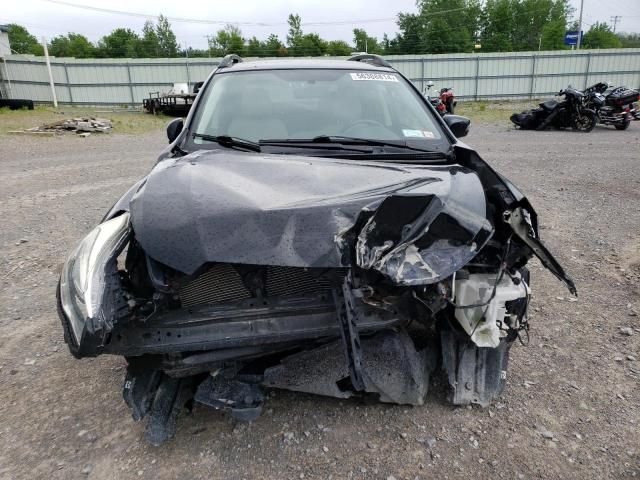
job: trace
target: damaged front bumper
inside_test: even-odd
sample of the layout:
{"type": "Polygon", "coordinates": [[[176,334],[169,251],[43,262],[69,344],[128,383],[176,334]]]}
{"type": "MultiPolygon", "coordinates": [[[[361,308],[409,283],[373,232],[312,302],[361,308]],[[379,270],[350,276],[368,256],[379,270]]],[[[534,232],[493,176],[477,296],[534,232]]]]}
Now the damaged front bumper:
{"type": "MultiPolygon", "coordinates": [[[[171,186],[166,171],[139,184],[131,199],[131,210],[115,211],[80,243],[64,265],[58,289],[58,306],[70,351],[78,358],[106,353],[126,356],[129,366],[123,394],[136,420],[149,417],[147,432],[152,443],[160,443],[173,434],[177,413],[192,400],[227,411],[242,419],[252,419],[261,412],[264,386],[339,397],[372,396],[383,402],[423,405],[431,376],[441,366],[451,387],[451,400],[457,404],[489,404],[505,386],[509,347],[528,326],[527,312],[531,293],[526,262],[533,254],[574,292],[576,287],[538,238],[535,215],[526,200],[485,165],[471,169],[475,158],[468,158],[467,167],[373,169],[354,173],[353,165],[326,167],[362,175],[362,181],[381,182],[347,196],[332,192],[304,202],[299,185],[277,205],[248,206],[245,193],[234,192],[236,205],[232,212],[204,210],[195,218],[174,217],[168,222],[149,221],[157,215],[159,193],[171,186]],[[263,234],[263,245],[253,236],[247,241],[260,252],[238,247],[238,230],[263,234]],[[309,232],[312,218],[323,218],[327,226],[309,232]],[[236,231],[221,230],[227,220],[236,225],[236,231]],[[218,236],[227,249],[211,244],[218,236]]],[[[195,206],[180,196],[168,196],[162,207],[169,211],[199,212],[204,201],[195,206]],[[180,208],[166,204],[176,198],[180,208]]],[[[198,172],[181,172],[190,185],[199,181],[198,172]]],[[[322,172],[312,172],[310,182],[322,172]]]]}

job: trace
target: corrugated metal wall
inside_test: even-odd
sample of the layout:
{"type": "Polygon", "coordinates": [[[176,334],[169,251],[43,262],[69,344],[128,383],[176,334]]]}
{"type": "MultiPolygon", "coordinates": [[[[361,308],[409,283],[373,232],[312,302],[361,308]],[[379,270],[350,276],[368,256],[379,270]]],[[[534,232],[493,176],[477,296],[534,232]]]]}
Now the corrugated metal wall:
{"type": "MultiPolygon", "coordinates": [[[[454,88],[457,96],[463,99],[502,98],[531,98],[551,95],[570,84],[580,89],[599,81],[608,81],[616,85],[625,85],[636,88],[640,87],[640,49],[615,49],[611,50],[595,50],[474,54],[410,55],[385,57],[390,63],[423,90],[427,81],[433,80],[437,88],[446,86],[454,88]]],[[[220,59],[211,58],[131,59],[96,59],[52,58],[51,63],[58,101],[62,103],[98,105],[103,104],[138,105],[152,92],[168,90],[174,82],[194,83],[205,79],[220,59]]],[[[43,103],[52,101],[44,59],[40,57],[13,55],[5,57],[0,73],[5,91],[13,98],[26,98],[43,103]]]]}

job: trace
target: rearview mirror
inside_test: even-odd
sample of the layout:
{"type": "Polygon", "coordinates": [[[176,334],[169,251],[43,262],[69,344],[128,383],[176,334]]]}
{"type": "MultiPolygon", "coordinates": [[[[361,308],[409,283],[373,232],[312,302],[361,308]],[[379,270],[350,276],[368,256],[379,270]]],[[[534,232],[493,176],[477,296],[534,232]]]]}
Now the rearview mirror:
{"type": "Polygon", "coordinates": [[[464,137],[468,134],[469,128],[471,121],[469,118],[457,115],[445,115],[443,118],[454,135],[458,138],[464,137]]]}
{"type": "Polygon", "coordinates": [[[182,118],[176,118],[169,122],[166,128],[167,135],[169,143],[173,143],[178,136],[182,130],[184,125],[184,122],[182,118]]]}

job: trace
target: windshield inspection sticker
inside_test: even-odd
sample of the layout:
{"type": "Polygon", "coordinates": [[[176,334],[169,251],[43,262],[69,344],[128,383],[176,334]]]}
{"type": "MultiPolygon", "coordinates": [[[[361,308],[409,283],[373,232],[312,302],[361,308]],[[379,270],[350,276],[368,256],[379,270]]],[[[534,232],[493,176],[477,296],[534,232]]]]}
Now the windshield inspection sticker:
{"type": "Polygon", "coordinates": [[[380,81],[394,82],[398,82],[397,76],[393,74],[380,73],[368,72],[359,72],[355,73],[350,73],[352,79],[357,81],[361,80],[380,81]]]}
{"type": "Polygon", "coordinates": [[[403,129],[402,131],[404,136],[406,137],[421,138],[435,138],[435,136],[433,132],[426,130],[419,130],[403,129]]]}

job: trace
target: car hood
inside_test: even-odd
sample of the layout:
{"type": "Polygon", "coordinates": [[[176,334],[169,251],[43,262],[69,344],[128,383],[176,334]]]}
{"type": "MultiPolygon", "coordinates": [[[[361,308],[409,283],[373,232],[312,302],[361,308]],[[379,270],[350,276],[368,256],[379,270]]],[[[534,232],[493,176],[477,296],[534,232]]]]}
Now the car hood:
{"type": "Polygon", "coordinates": [[[485,194],[478,175],[474,171],[457,165],[431,166],[251,153],[218,150],[196,152],[180,158],[164,160],[155,167],[133,196],[129,206],[132,224],[137,240],[151,258],[189,275],[208,262],[219,262],[306,267],[349,267],[356,262],[364,268],[376,268],[389,276],[415,269],[437,269],[430,276],[431,282],[458,269],[487,241],[493,230],[488,221],[485,194]],[[415,254],[435,247],[439,264],[425,267],[415,254]]]}

